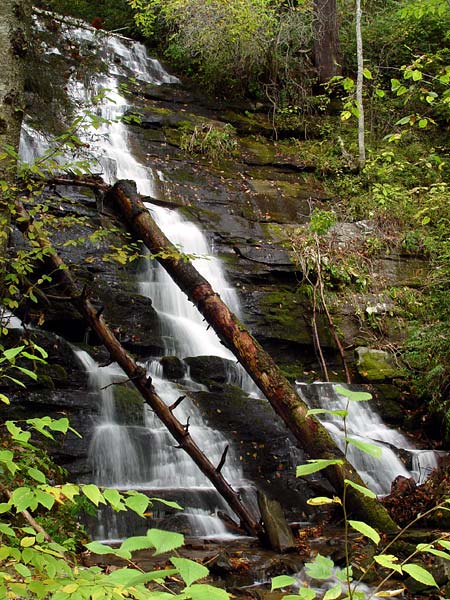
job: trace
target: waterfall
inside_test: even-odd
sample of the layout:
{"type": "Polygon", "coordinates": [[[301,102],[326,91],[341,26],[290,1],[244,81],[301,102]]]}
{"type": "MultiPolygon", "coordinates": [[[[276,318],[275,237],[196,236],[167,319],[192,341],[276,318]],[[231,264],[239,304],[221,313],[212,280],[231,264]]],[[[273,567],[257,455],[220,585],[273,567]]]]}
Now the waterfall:
{"type": "MultiPolygon", "coordinates": [[[[90,393],[101,402],[100,417],[94,426],[90,448],[90,460],[94,481],[100,485],[143,490],[151,496],[183,497],[184,513],[195,536],[226,537],[230,535],[223,521],[217,517],[217,510],[230,514],[230,509],[186,453],[175,447],[176,443],[167,430],[149,409],[143,405],[131,424],[124,418],[116,398],[117,388],[126,382],[126,376],[116,364],[100,367],[86,351],[78,350],[76,354],[89,376],[90,393]]],[[[148,58],[142,45],[119,37],[101,36],[91,27],[73,27],[65,23],[62,27],[62,39],[76,43],[82,55],[84,46],[96,49],[108,68],[108,72],[97,74],[88,87],[74,76],[70,78],[67,87],[71,101],[81,114],[102,89],[107,89],[107,93],[96,106],[91,107],[98,118],[96,123],[87,121],[78,134],[89,147],[89,161],[95,160],[107,182],[112,184],[118,179],[133,179],[142,195],[156,198],[161,175],[136,160],[130,149],[128,130],[122,119],[129,106],[120,89],[119,79],[131,74],[139,80],[157,85],[178,82],[176,78],[166,73],[158,61],[148,58]]],[[[200,315],[160,266],[147,262],[139,285],[142,293],[149,296],[159,313],[166,343],[166,353],[180,356],[214,355],[230,359],[234,358],[202,320],[200,315]]],[[[213,256],[204,236],[196,226],[183,220],[176,212],[148,204],[160,226],[183,251],[200,255],[195,264],[210,280],[225,300],[238,312],[237,296],[226,281],[219,261],[213,256]]],[[[189,422],[192,437],[213,464],[218,464],[226,445],[230,446],[222,473],[229,483],[254,502],[251,486],[244,478],[240,462],[231,445],[222,434],[206,425],[193,402],[187,397],[174,413],[181,422],[189,422]]],[[[96,537],[106,539],[119,539],[133,532],[120,515],[100,514],[95,533],[96,537]]],[[[161,366],[157,360],[149,360],[146,366],[160,397],[170,406],[181,394],[180,387],[163,378],[161,366]]],[[[49,148],[45,139],[25,123],[21,143],[22,160],[30,161],[49,148]]],[[[247,381],[246,387],[253,392],[252,384],[239,369],[230,370],[230,382],[247,381]]],[[[198,390],[199,386],[186,377],[183,383],[186,389],[198,390]]],[[[44,48],[50,54],[56,50],[44,48]]]]}
{"type": "MultiPolygon", "coordinates": [[[[117,389],[127,390],[126,377],[117,365],[100,367],[87,352],[79,350],[76,355],[89,375],[90,395],[101,404],[100,415],[94,427],[90,449],[90,458],[94,480],[99,484],[123,489],[130,488],[142,490],[149,494],[179,500],[185,507],[185,515],[195,536],[227,536],[227,529],[216,513],[229,510],[210,483],[182,450],[175,448],[174,440],[149,409],[143,405],[137,405],[131,422],[125,418],[117,398],[117,389]]],[[[122,118],[130,108],[119,83],[129,76],[153,85],[174,84],[179,80],[167,73],[156,60],[148,58],[143,45],[115,36],[108,36],[86,26],[75,26],[65,23],[60,26],[63,43],[76,43],[80,53],[94,51],[106,67],[88,81],[78,80],[73,72],[67,83],[68,93],[78,115],[86,116],[78,133],[85,146],[86,157],[110,184],[121,178],[135,180],[139,193],[150,198],[159,199],[164,179],[163,175],[135,158],[131,152],[128,129],[122,118]],[[94,105],[91,99],[107,89],[100,101],[94,105]],[[96,121],[84,114],[88,106],[96,121]]],[[[166,354],[183,358],[202,355],[216,356],[235,361],[233,357],[167,274],[157,263],[146,259],[138,276],[139,292],[151,299],[160,319],[166,354]]],[[[379,418],[367,404],[352,403],[347,428],[351,436],[367,438],[382,448],[381,462],[350,447],[350,459],[370,487],[379,494],[389,493],[391,481],[398,475],[414,476],[421,482],[436,463],[436,453],[417,450],[400,434],[384,426],[379,418]],[[395,449],[404,449],[412,458],[411,471],[398,459],[395,449]]],[[[239,314],[238,297],[226,280],[219,260],[213,255],[206,238],[196,225],[186,221],[177,212],[147,202],[147,208],[166,235],[184,252],[195,255],[194,264],[234,312],[239,314]]],[[[221,433],[207,426],[193,402],[187,397],[174,412],[182,423],[190,417],[190,433],[211,461],[217,465],[228,442],[221,433]]],[[[177,385],[164,379],[157,356],[145,364],[160,397],[170,406],[183,392],[201,388],[187,376],[177,385]]],[[[120,514],[100,515],[95,535],[102,539],[120,539],[145,526],[124,521],[120,514]]],[[[332,385],[319,384],[311,386],[299,385],[299,392],[313,407],[340,408],[347,402],[338,396],[332,385]]],[[[50,149],[47,138],[25,123],[23,128],[20,152],[23,160],[28,162],[50,149]]],[[[225,478],[245,496],[252,497],[250,484],[245,480],[239,459],[231,446],[223,472],[225,478]]],[[[229,374],[229,383],[240,383],[247,392],[255,394],[255,386],[238,364],[229,374]]],[[[338,444],[343,448],[342,424],[335,418],[326,418],[325,424],[338,444]]],[[[43,51],[48,55],[65,53],[54,47],[44,47],[43,51]]]]}
{"type": "MultiPolygon", "coordinates": [[[[376,493],[382,495],[389,493],[392,481],[399,475],[406,477],[414,477],[417,483],[423,483],[432,471],[438,464],[438,453],[431,450],[417,450],[403,434],[386,426],[368,402],[349,402],[346,423],[347,436],[376,445],[382,450],[380,458],[368,455],[349,443],[347,450],[347,455],[350,462],[358,471],[369,488],[376,493]],[[410,456],[411,460],[411,468],[409,471],[399,457],[399,450],[410,456]]],[[[311,385],[297,384],[298,393],[311,408],[322,408],[330,410],[342,410],[346,408],[347,398],[337,393],[335,384],[327,383],[318,383],[311,385]]],[[[342,417],[327,414],[320,416],[328,430],[340,448],[344,451],[344,423],[342,417]]]]}

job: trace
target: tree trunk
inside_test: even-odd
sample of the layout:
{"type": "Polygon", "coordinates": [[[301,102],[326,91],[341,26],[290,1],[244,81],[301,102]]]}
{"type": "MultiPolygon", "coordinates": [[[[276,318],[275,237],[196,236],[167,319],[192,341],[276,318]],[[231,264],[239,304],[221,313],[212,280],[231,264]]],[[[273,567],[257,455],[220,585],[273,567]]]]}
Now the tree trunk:
{"type": "Polygon", "coordinates": [[[189,425],[180,423],[172,413],[175,407],[168,407],[157,394],[152,384],[151,378],[147,377],[145,369],[137,365],[134,360],[121,345],[107,325],[101,315],[102,310],[96,310],[87,297],[84,291],[80,293],[64,263],[42,232],[41,228],[33,225],[30,217],[24,208],[20,203],[16,203],[15,218],[17,228],[45,251],[45,263],[49,271],[53,273],[52,277],[59,283],[74,305],[110,353],[111,359],[119,364],[147,403],[164,424],[184,451],[188,454],[217,490],[241,520],[241,525],[251,535],[258,537],[263,541],[267,541],[262,528],[255,518],[242,503],[238,494],[224,478],[220,472],[224,462],[225,452],[218,466],[213,465],[196,444],[189,433],[189,425]]]}
{"type": "MultiPolygon", "coordinates": [[[[24,105],[24,77],[25,59],[28,48],[28,35],[31,12],[31,2],[27,0],[3,0],[0,4],[0,54],[1,58],[0,81],[0,154],[4,153],[5,149],[9,149],[7,155],[0,159],[0,179],[12,185],[15,177],[15,154],[18,150],[24,105]]],[[[2,188],[0,192],[0,260],[4,257],[8,238],[10,219],[10,202],[12,195],[11,190],[2,188]]],[[[3,270],[0,265],[0,282],[2,284],[3,270]]]]}
{"type": "Polygon", "coordinates": [[[325,83],[332,77],[341,73],[338,24],[337,7],[336,0],[314,0],[314,59],[320,83],[325,83]]]}
{"type": "MultiPolygon", "coordinates": [[[[360,485],[364,484],[354,467],[347,461],[324,426],[315,419],[307,415],[308,407],[301,399],[270,356],[262,348],[245,327],[221,300],[204,277],[199,274],[190,262],[176,257],[179,253],[161,231],[153,220],[136,192],[135,184],[128,181],[122,181],[113,186],[106,196],[105,201],[122,215],[135,237],[143,242],[182,290],[196,306],[227,348],[233,353],[268,399],[272,406],[295,436],[299,444],[312,458],[333,459],[342,459],[343,464],[330,466],[323,472],[339,494],[343,492],[345,479],[349,479],[360,485]],[[169,254],[174,250],[173,257],[169,254]]],[[[361,517],[384,532],[395,532],[397,528],[385,509],[377,500],[364,497],[349,486],[347,493],[350,508],[361,517]]]]}
{"type": "Polygon", "coordinates": [[[355,25],[356,31],[357,53],[357,74],[356,95],[356,99],[358,111],[358,138],[359,160],[359,166],[361,170],[365,165],[366,160],[365,145],[365,124],[363,98],[363,73],[364,69],[363,58],[363,49],[361,25],[362,14],[361,5],[361,0],[356,0],[356,20],[355,25]]]}

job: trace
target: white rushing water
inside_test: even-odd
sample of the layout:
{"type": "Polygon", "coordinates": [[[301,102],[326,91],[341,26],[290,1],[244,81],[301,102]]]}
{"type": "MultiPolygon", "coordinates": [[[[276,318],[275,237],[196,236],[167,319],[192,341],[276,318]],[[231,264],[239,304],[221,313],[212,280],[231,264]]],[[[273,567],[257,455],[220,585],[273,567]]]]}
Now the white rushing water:
{"type": "MultiPolygon", "coordinates": [[[[144,407],[141,415],[135,415],[131,424],[125,419],[115,397],[116,384],[122,385],[127,378],[116,364],[100,367],[87,352],[79,350],[77,356],[88,374],[91,393],[101,401],[100,417],[94,427],[90,449],[90,460],[95,481],[99,484],[123,489],[130,488],[148,491],[151,496],[166,491],[168,496],[188,490],[191,505],[185,506],[185,513],[194,534],[204,537],[229,537],[228,530],[217,514],[218,510],[230,514],[229,508],[186,453],[176,447],[176,442],[152,412],[144,407]]],[[[140,44],[109,36],[100,37],[93,28],[63,26],[62,33],[65,40],[75,44],[81,55],[85,46],[100,53],[109,69],[91,80],[89,86],[75,77],[69,80],[67,87],[71,100],[81,113],[102,90],[108,90],[103,99],[91,108],[99,119],[95,127],[88,118],[77,134],[89,147],[89,159],[95,161],[104,179],[111,184],[120,178],[136,181],[138,193],[156,198],[161,175],[136,160],[130,149],[128,130],[122,119],[129,106],[120,89],[121,77],[132,74],[136,79],[153,84],[176,83],[177,79],[169,75],[156,60],[148,58],[144,47],[140,44]]],[[[160,317],[167,354],[174,354],[182,358],[187,356],[212,355],[234,360],[232,354],[222,345],[214,332],[209,329],[198,312],[160,266],[146,260],[139,284],[142,293],[150,297],[160,317]]],[[[199,255],[194,264],[211,282],[217,291],[234,310],[238,310],[237,296],[226,282],[220,262],[214,257],[202,232],[174,211],[148,204],[155,219],[170,239],[183,251],[199,255]]],[[[218,464],[225,448],[229,443],[221,433],[207,426],[195,405],[187,397],[173,413],[183,423],[189,422],[189,430],[193,438],[213,464],[218,464]]],[[[179,387],[163,378],[161,366],[156,359],[146,365],[158,394],[170,406],[182,393],[179,387]]],[[[23,160],[30,161],[49,148],[45,138],[26,124],[22,136],[21,154],[23,160]]],[[[240,462],[231,446],[222,473],[231,485],[252,497],[249,484],[244,478],[240,462]]],[[[118,516],[101,516],[96,535],[104,539],[119,539],[130,532],[118,516]]],[[[246,381],[249,389],[253,386],[240,370],[230,367],[230,382],[246,381]]],[[[195,390],[195,384],[186,377],[184,385],[195,390]]],[[[54,54],[55,48],[46,51],[54,54]]]]}
{"type": "MultiPolygon", "coordinates": [[[[381,449],[381,457],[374,457],[349,444],[347,448],[348,459],[357,470],[369,488],[378,494],[389,494],[391,487],[391,483],[397,476],[412,477],[419,483],[423,483],[438,463],[438,453],[431,450],[417,450],[403,434],[385,425],[378,414],[374,411],[369,402],[349,402],[346,420],[347,436],[362,442],[366,441],[377,446],[381,449]],[[399,450],[403,450],[405,454],[411,455],[412,467],[410,471],[399,458],[399,450]]],[[[347,398],[337,393],[335,384],[326,383],[317,383],[312,385],[298,384],[297,388],[300,395],[311,408],[323,408],[329,410],[344,410],[347,405],[347,398]]],[[[344,450],[344,425],[342,417],[327,414],[320,416],[328,430],[341,449],[344,450]]]]}

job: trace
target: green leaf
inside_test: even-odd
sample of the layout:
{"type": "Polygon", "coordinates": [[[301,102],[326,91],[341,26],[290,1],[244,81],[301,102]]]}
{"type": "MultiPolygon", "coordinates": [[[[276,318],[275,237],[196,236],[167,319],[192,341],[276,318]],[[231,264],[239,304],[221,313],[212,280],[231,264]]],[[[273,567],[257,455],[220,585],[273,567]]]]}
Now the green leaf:
{"type": "Polygon", "coordinates": [[[373,79],[373,78],[372,74],[370,70],[366,68],[363,69],[363,74],[364,78],[368,79],[369,80],[373,79]]]}
{"type": "Polygon", "coordinates": [[[148,499],[153,502],[154,501],[161,503],[171,508],[177,509],[179,510],[183,510],[183,507],[181,506],[176,502],[167,500],[160,498],[153,497],[148,499]]]}
{"type": "Polygon", "coordinates": [[[4,379],[5,378],[13,382],[20,387],[25,388],[26,388],[25,384],[19,380],[15,378],[8,375],[4,375],[4,379]]]}
{"type": "Polygon", "coordinates": [[[362,534],[370,539],[377,545],[380,541],[380,536],[376,530],[369,525],[364,522],[360,521],[352,520],[347,521],[351,527],[362,534]]]}
{"type": "Polygon", "coordinates": [[[307,416],[315,415],[320,414],[328,414],[341,417],[343,418],[348,416],[348,411],[346,410],[336,410],[322,409],[319,408],[315,409],[311,409],[307,411],[307,416]]]}
{"type": "Polygon", "coordinates": [[[293,577],[285,575],[281,575],[279,576],[273,577],[271,580],[271,591],[282,588],[292,586],[290,585],[298,584],[298,580],[293,577]]]}
{"type": "Polygon", "coordinates": [[[23,367],[15,365],[14,368],[20,371],[29,377],[34,380],[37,380],[37,374],[32,371],[23,367]]]}
{"type": "Polygon", "coordinates": [[[189,559],[179,557],[179,558],[173,556],[170,560],[174,566],[178,569],[180,575],[184,581],[187,587],[196,581],[205,577],[209,574],[209,570],[204,566],[189,559]]]}
{"type": "Polygon", "coordinates": [[[334,459],[330,460],[324,459],[312,459],[308,460],[308,464],[297,466],[296,471],[296,477],[305,476],[317,472],[326,468],[331,465],[343,465],[343,459],[334,459]]]}
{"type": "Polygon", "coordinates": [[[351,487],[355,489],[362,494],[367,497],[375,499],[376,498],[376,494],[372,491],[366,487],[359,485],[352,481],[345,478],[344,483],[351,487]]]}
{"type": "Polygon", "coordinates": [[[319,554],[317,554],[313,561],[309,563],[305,563],[305,570],[308,576],[314,579],[325,580],[331,577],[334,564],[332,560],[319,554]]]}
{"type": "Polygon", "coordinates": [[[51,494],[44,491],[36,487],[35,491],[35,495],[38,502],[49,510],[52,508],[55,502],[55,499],[51,494]]]}
{"type": "Polygon", "coordinates": [[[15,569],[22,577],[29,577],[31,576],[31,572],[30,569],[23,564],[21,563],[17,563],[13,565],[15,569]]]}
{"type": "Polygon", "coordinates": [[[134,536],[125,540],[121,545],[119,550],[124,550],[129,552],[133,552],[138,550],[142,550],[150,548],[154,546],[151,540],[146,536],[134,536]]]}
{"type": "Polygon", "coordinates": [[[370,443],[365,442],[352,438],[345,438],[347,442],[357,448],[361,451],[374,457],[379,458],[382,456],[382,449],[380,446],[370,443]]]}
{"type": "Polygon", "coordinates": [[[10,404],[10,402],[9,398],[5,395],[0,393],[0,402],[2,402],[8,405],[10,404]]]}
{"type": "Polygon", "coordinates": [[[338,568],[336,569],[334,575],[335,573],[336,578],[341,582],[347,584],[348,580],[352,581],[353,575],[352,566],[348,566],[348,567],[342,569],[338,568]]]}
{"type": "Polygon", "coordinates": [[[149,502],[149,498],[141,493],[135,493],[125,499],[125,504],[128,508],[132,510],[140,516],[144,516],[144,512],[145,512],[148,506],[149,502]]]}
{"type": "Polygon", "coordinates": [[[184,593],[186,598],[192,598],[192,600],[229,600],[230,596],[225,590],[219,588],[204,584],[193,584],[195,585],[185,588],[184,593]]]}
{"type": "Polygon", "coordinates": [[[394,555],[390,555],[380,554],[382,555],[377,555],[373,557],[376,563],[383,567],[388,569],[393,570],[401,574],[402,573],[402,569],[398,562],[398,558],[394,555]]]}
{"type": "Polygon", "coordinates": [[[340,385],[335,385],[335,392],[347,398],[352,401],[356,401],[358,402],[372,400],[372,394],[365,392],[356,391],[347,389],[340,385]]]}
{"type": "Polygon", "coordinates": [[[142,575],[141,570],[125,567],[124,568],[120,568],[113,571],[108,575],[108,582],[116,584],[121,584],[125,586],[134,585],[130,583],[138,577],[138,576],[142,575]]]}
{"type": "Polygon", "coordinates": [[[6,426],[13,439],[17,441],[27,443],[31,437],[31,433],[27,431],[22,430],[21,428],[17,427],[13,421],[7,421],[6,426]]]}
{"type": "Polygon", "coordinates": [[[69,422],[68,418],[64,417],[57,420],[53,420],[49,426],[52,430],[57,431],[63,433],[67,433],[67,432],[69,428],[69,422]]]}
{"type": "Polygon", "coordinates": [[[436,549],[433,545],[429,544],[417,544],[417,549],[422,552],[426,552],[440,557],[446,560],[450,560],[450,554],[441,550],[436,549]]]}
{"type": "Polygon", "coordinates": [[[342,593],[342,588],[340,584],[336,584],[336,585],[326,591],[325,595],[323,596],[323,600],[336,600],[342,593]]]}
{"type": "Polygon", "coordinates": [[[402,125],[409,124],[411,120],[411,115],[409,115],[402,118],[395,123],[395,125],[402,125]]]}
{"type": "Polygon", "coordinates": [[[21,356],[25,358],[27,358],[33,361],[42,363],[46,364],[46,361],[40,357],[29,353],[30,352],[24,351],[21,356]]]}
{"type": "Polygon", "coordinates": [[[27,470],[29,476],[40,483],[46,484],[46,476],[39,470],[35,468],[31,467],[27,470]]]}
{"type": "Polygon", "coordinates": [[[315,497],[307,500],[307,504],[309,505],[316,506],[320,506],[328,504],[333,503],[340,503],[340,500],[337,502],[337,500],[327,497],[315,497]]]}
{"type": "Polygon", "coordinates": [[[2,533],[10,537],[16,537],[16,535],[13,529],[8,525],[0,522],[0,533],[2,533]]]}
{"type": "Polygon", "coordinates": [[[96,507],[99,503],[106,504],[106,502],[101,492],[97,486],[92,484],[81,485],[81,489],[84,494],[96,507]]]}
{"type": "Polygon", "coordinates": [[[408,563],[402,566],[403,571],[409,574],[415,580],[428,586],[434,587],[438,587],[438,586],[432,574],[430,573],[424,568],[416,564],[408,563]]]}
{"type": "Polygon", "coordinates": [[[115,554],[115,550],[111,547],[105,544],[99,543],[101,542],[94,541],[84,545],[90,551],[96,554],[101,555],[111,554],[115,554]]]}
{"type": "Polygon", "coordinates": [[[163,581],[167,577],[172,576],[178,573],[178,569],[164,569],[162,570],[153,571],[145,573],[141,573],[131,580],[130,579],[129,585],[135,586],[136,585],[145,584],[151,581],[159,580],[163,581]]]}
{"type": "Polygon", "coordinates": [[[147,531],[147,535],[155,548],[154,556],[160,554],[170,551],[183,545],[184,543],[184,536],[179,533],[169,532],[157,529],[151,529],[147,531]]]}
{"type": "Polygon", "coordinates": [[[18,347],[17,347],[6,350],[3,352],[3,356],[9,361],[12,362],[16,356],[17,356],[24,350],[25,346],[23,345],[18,347]]]}
{"type": "Polygon", "coordinates": [[[428,120],[429,119],[423,118],[418,121],[418,126],[423,129],[427,127],[428,125],[428,120]]]}
{"type": "MultiPolygon", "coordinates": [[[[298,599],[305,600],[314,600],[317,594],[314,590],[308,587],[301,587],[298,592],[297,597],[298,599]]],[[[285,596],[283,600],[287,599],[286,598],[285,596]]]]}
{"type": "Polygon", "coordinates": [[[11,502],[16,509],[18,513],[24,510],[29,508],[35,497],[31,489],[26,487],[22,487],[20,488],[16,488],[12,493],[11,498],[11,502]]]}
{"type": "Polygon", "coordinates": [[[105,489],[103,492],[103,496],[115,511],[126,510],[125,505],[123,501],[123,496],[115,489],[105,489]]]}

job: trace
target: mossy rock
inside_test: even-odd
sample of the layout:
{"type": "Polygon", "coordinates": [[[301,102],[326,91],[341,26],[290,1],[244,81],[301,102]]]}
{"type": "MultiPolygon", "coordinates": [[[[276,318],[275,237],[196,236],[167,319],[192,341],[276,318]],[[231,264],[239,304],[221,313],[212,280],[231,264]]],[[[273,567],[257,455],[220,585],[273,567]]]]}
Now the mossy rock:
{"type": "Polygon", "coordinates": [[[164,375],[167,379],[174,380],[181,379],[185,376],[186,372],[186,365],[176,356],[164,356],[159,361],[162,366],[164,375]]]}
{"type": "Polygon", "coordinates": [[[127,384],[123,385],[117,385],[113,387],[113,395],[115,403],[116,418],[119,424],[127,425],[144,426],[144,402],[139,392],[127,384]]]}
{"type": "Polygon", "coordinates": [[[357,360],[356,364],[358,372],[366,381],[373,382],[379,382],[388,381],[402,376],[402,369],[397,366],[394,361],[392,355],[385,351],[367,348],[368,347],[358,347],[356,350],[357,360]]]}
{"type": "Polygon", "coordinates": [[[272,143],[268,142],[263,142],[250,138],[241,139],[241,144],[243,152],[244,161],[248,164],[257,165],[268,165],[273,164],[275,157],[275,149],[272,143]]]}

